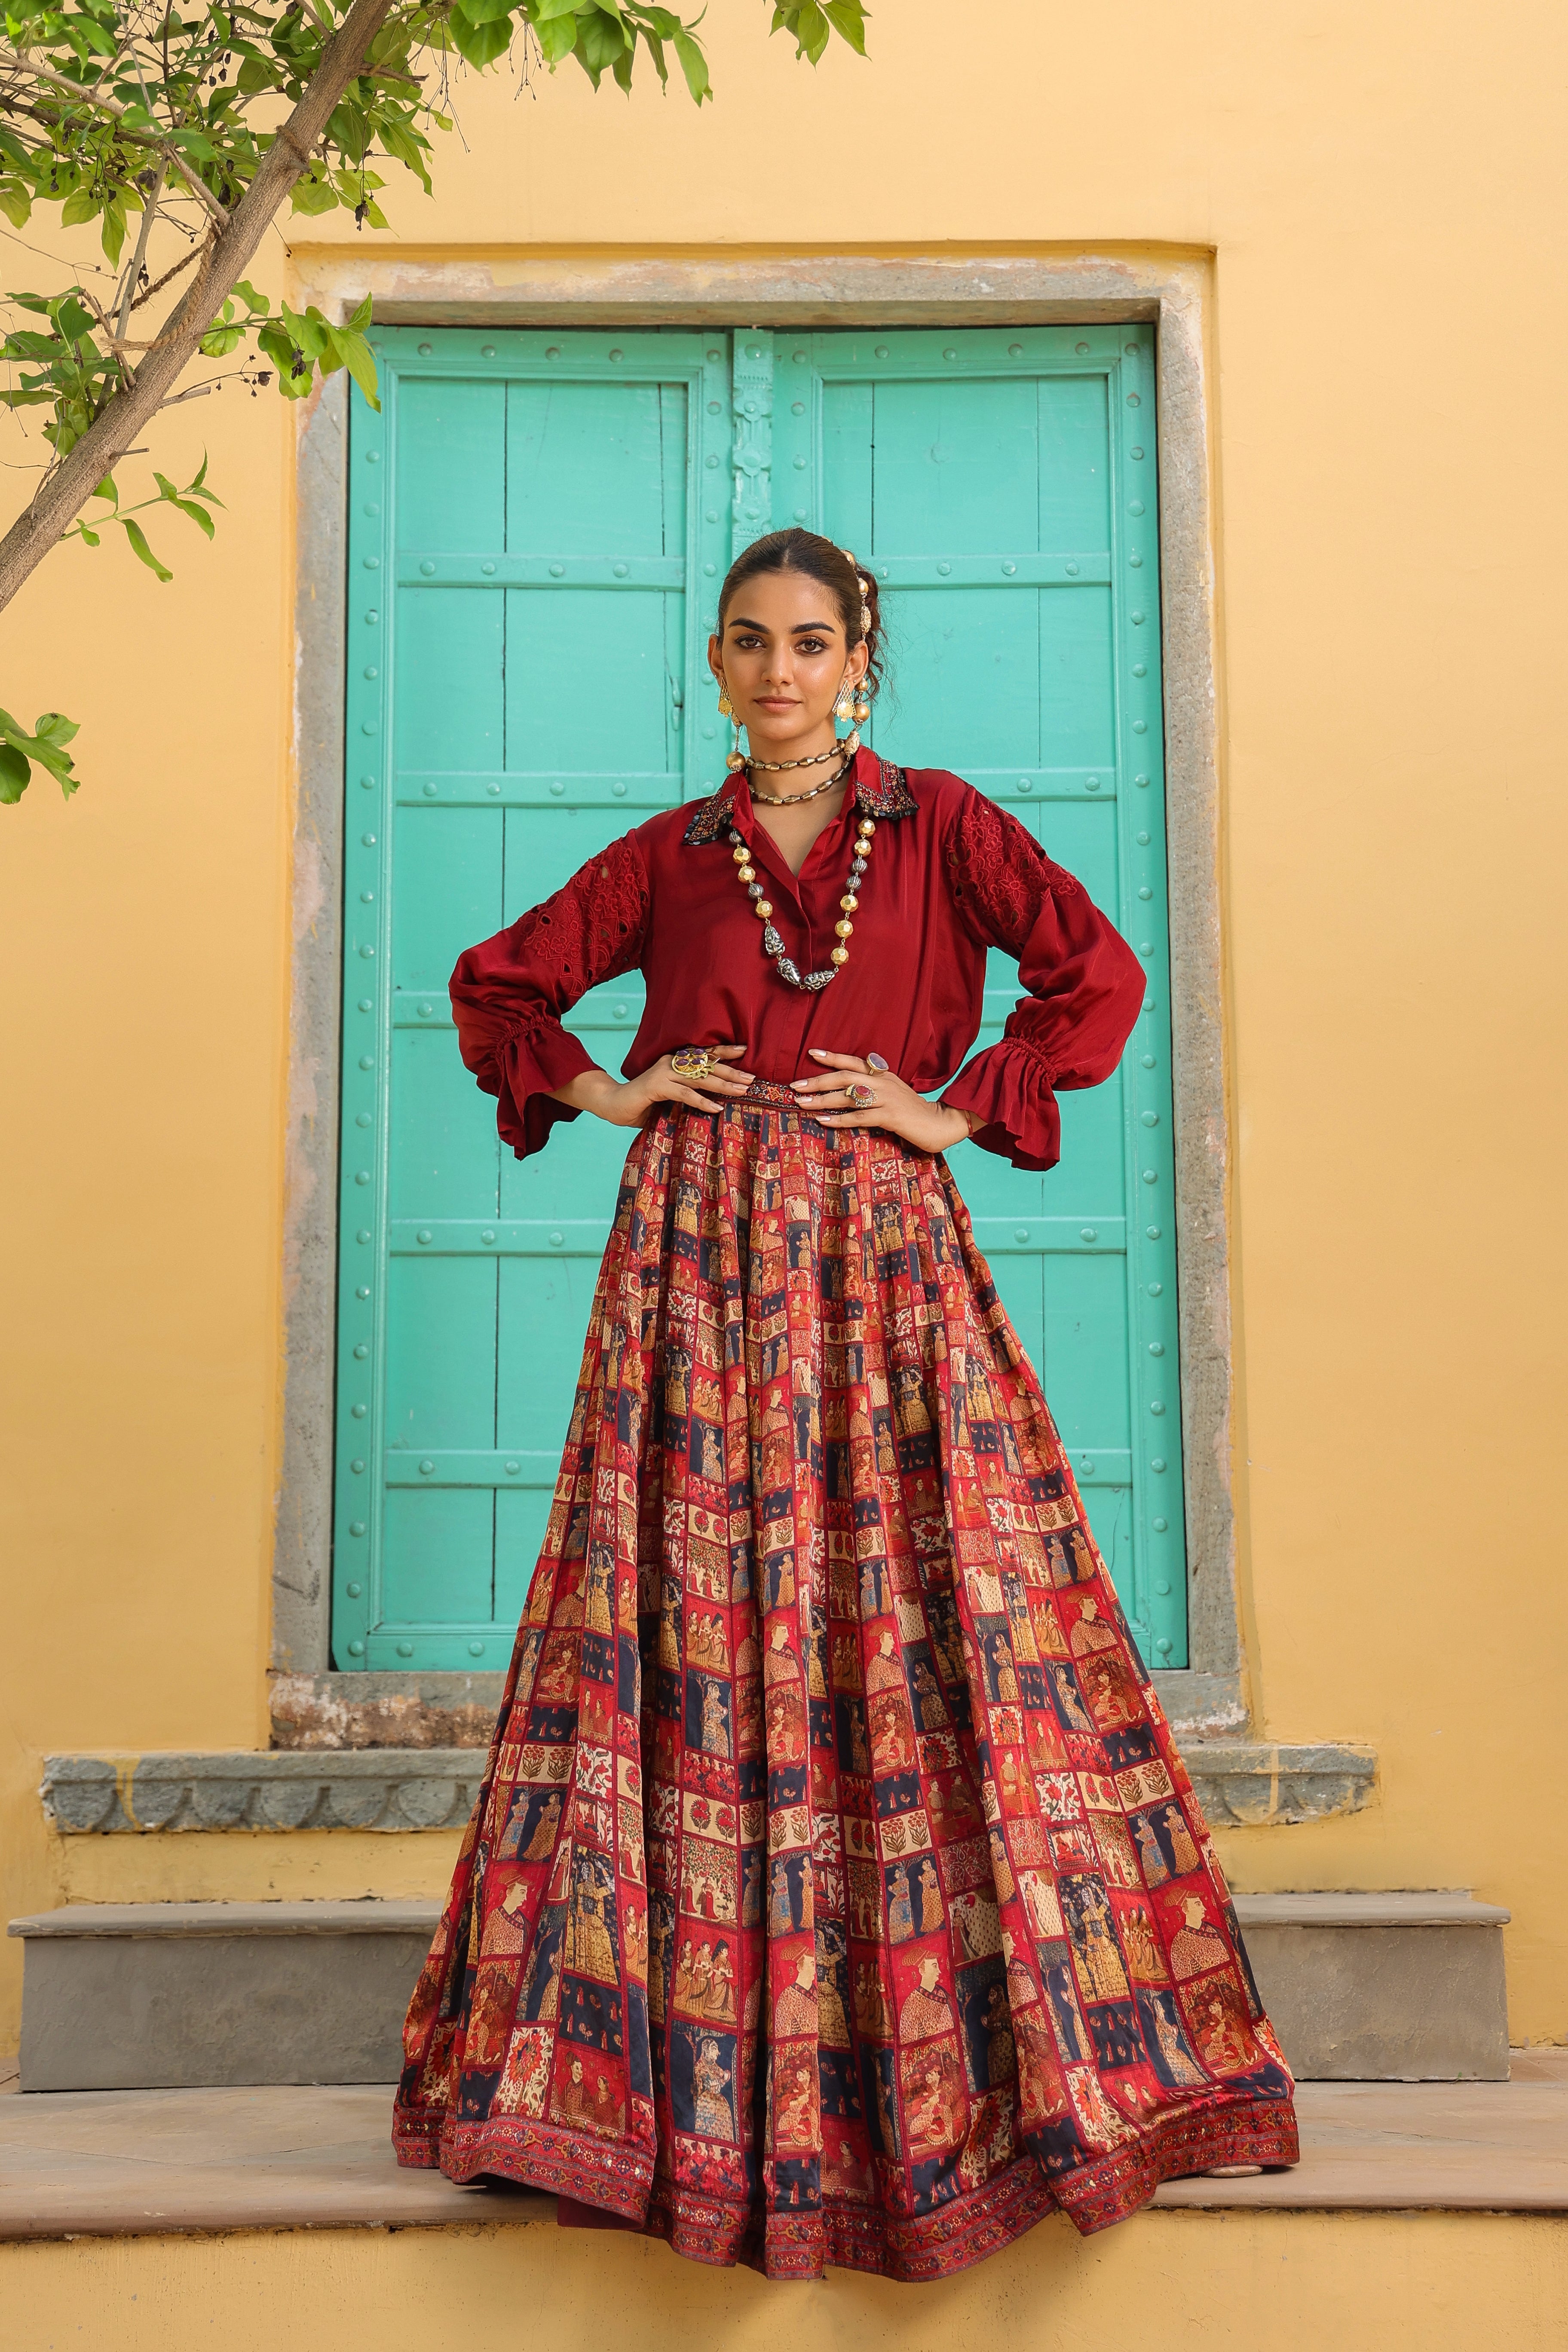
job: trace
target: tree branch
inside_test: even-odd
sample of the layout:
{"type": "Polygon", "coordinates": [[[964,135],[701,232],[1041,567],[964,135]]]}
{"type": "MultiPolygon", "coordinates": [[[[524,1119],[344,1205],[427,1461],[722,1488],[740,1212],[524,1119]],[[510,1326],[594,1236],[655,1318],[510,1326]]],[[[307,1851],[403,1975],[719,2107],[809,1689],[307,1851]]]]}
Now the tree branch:
{"type": "Polygon", "coordinates": [[[142,216],[133,254],[127,268],[114,327],[115,337],[122,338],[125,333],[137,279],[142,271],[153,225],[157,213],[166,173],[161,170],[153,190],[146,191],[142,216]]]}
{"type": "Polygon", "coordinates": [[[96,485],[128,451],[141,430],[166,400],[184,365],[194,357],[218,309],[257,250],[278,209],[311,156],[342,93],[357,74],[395,0],[355,0],[322,54],[320,64],[280,133],[268,147],[247,191],[204,255],[195,279],[124,391],[113,394],[87,433],[41,486],[33,501],[0,542],[0,611],[5,606],[86,503],[96,485]]]}
{"type": "Polygon", "coordinates": [[[165,140],[125,124],[129,110],[107,95],[94,91],[26,57],[0,47],[0,69],[18,70],[47,85],[58,89],[92,109],[110,114],[121,126],[122,136],[134,142],[157,152],[222,226],[230,218],[226,208],[165,140]]]}

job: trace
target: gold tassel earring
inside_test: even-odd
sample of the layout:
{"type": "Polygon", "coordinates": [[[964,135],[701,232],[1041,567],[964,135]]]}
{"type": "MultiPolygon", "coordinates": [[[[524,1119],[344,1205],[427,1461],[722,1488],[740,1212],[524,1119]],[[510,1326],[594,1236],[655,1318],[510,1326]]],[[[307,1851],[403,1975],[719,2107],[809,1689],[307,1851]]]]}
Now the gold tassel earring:
{"type": "Polygon", "coordinates": [[[726,681],[721,676],[718,705],[719,716],[734,723],[735,740],[733,747],[726,756],[726,767],[732,773],[746,765],[745,758],[741,750],[742,724],[729,696],[726,681]]]}

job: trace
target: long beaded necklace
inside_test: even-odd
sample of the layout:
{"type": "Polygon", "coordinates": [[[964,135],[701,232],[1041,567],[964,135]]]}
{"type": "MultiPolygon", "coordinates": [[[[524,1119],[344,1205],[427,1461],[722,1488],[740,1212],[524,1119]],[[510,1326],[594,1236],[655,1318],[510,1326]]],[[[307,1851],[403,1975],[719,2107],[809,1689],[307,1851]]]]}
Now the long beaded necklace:
{"type": "Polygon", "coordinates": [[[846,943],[855,929],[852,919],[858,907],[858,888],[867,867],[876,827],[871,816],[859,817],[846,892],[840,898],[841,917],[835,926],[837,941],[826,969],[803,974],[785,949],[784,942],[771,919],[773,911],[742,835],[732,826],[728,833],[738,874],[763,926],[763,947],[782,977],[794,987],[813,992],[826,987],[849,958],[846,943]]]}

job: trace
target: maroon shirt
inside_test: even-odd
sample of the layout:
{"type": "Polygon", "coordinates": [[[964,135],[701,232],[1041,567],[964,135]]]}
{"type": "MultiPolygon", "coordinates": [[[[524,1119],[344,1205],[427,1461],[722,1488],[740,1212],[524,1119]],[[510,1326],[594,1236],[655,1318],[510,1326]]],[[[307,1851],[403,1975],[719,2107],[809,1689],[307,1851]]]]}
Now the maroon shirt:
{"type": "Polygon", "coordinates": [[[1059,1156],[1056,1089],[1098,1085],[1114,1071],[1142,1004],[1145,978],[1132,951],[1084,891],[1005,811],[947,772],[900,770],[863,749],[843,814],[818,835],[797,877],[753,814],[744,777],[733,779],[711,800],[660,813],[595,857],[553,897],[459,959],[450,987],[461,1052],[482,1088],[499,1097],[498,1129],[521,1158],[542,1147],[554,1120],[579,1116],[551,1095],[595,1061],[560,1018],[594,985],[637,968],[647,978],[647,1011],[621,1069],[631,1077],[681,1045],[742,1045],[746,1068],[778,1084],[819,1072],[807,1049],[883,1055],[893,1071],[923,1094],[943,1087],[973,1043],[981,1024],[986,948],[994,945],[1017,959],[1025,995],[1006,1022],[1003,1041],[973,1057],[940,1098],[983,1119],[973,1139],[1027,1170],[1047,1170],[1059,1156]],[[816,993],[790,987],[763,951],[761,923],[738,876],[728,835],[732,825],[748,844],[787,950],[803,972],[826,966],[847,884],[857,814],[878,820],[846,966],[816,993]]]}

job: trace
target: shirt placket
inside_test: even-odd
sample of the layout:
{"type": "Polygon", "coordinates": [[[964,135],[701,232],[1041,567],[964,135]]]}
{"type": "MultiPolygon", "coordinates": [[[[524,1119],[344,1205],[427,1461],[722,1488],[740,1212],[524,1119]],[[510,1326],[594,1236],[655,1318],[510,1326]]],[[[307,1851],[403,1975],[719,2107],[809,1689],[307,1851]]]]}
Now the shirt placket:
{"type": "MultiPolygon", "coordinates": [[[[769,893],[776,913],[779,891],[786,893],[805,940],[798,948],[785,942],[802,972],[819,968],[815,948],[817,928],[808,912],[801,885],[809,877],[816,882],[824,861],[843,847],[841,839],[831,851],[824,850],[829,835],[838,834],[845,819],[837,820],[814,844],[798,878],[766,831],[755,823],[748,793],[738,790],[731,811],[734,828],[742,835],[754,864],[768,877],[769,893]]],[[[772,969],[772,959],[766,959],[774,985],[794,1001],[794,1018],[785,1019],[780,1011],[775,1016],[793,1054],[798,1074],[805,1074],[805,1044],[813,1012],[814,992],[795,989],[772,969]]],[[[830,942],[837,945],[831,918],[826,929],[830,942]]]]}

